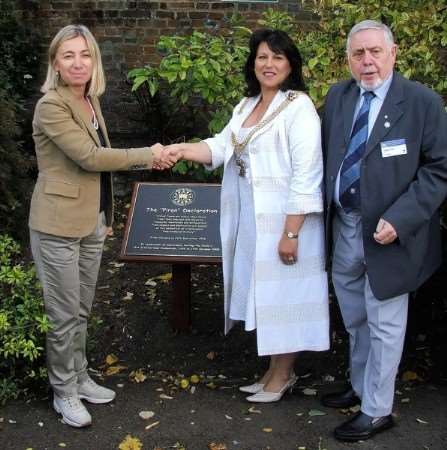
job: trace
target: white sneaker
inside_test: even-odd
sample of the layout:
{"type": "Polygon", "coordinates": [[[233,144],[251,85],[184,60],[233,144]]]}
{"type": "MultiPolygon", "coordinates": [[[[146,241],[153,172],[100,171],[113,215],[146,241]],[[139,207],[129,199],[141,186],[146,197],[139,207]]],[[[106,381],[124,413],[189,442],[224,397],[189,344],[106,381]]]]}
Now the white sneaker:
{"type": "Polygon", "coordinates": [[[67,424],[74,427],[83,427],[87,426],[91,424],[92,420],[91,416],[88,411],[77,396],[60,397],[55,394],[54,393],[53,406],[56,412],[62,415],[62,420],[67,424]]]}
{"type": "Polygon", "coordinates": [[[84,399],[91,403],[98,404],[102,404],[110,402],[115,398],[116,394],[113,390],[103,387],[99,385],[89,377],[88,377],[78,385],[78,394],[80,399],[84,399]]]}

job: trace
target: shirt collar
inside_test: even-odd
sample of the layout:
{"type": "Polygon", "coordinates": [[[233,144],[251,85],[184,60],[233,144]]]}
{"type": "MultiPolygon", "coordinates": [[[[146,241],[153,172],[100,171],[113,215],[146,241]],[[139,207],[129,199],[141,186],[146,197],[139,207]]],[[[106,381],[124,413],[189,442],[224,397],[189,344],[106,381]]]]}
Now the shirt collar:
{"type": "MultiPolygon", "coordinates": [[[[383,101],[385,98],[390,87],[392,80],[393,76],[393,72],[391,72],[391,73],[387,79],[383,82],[381,86],[374,90],[373,91],[375,95],[379,100],[383,101]]],[[[360,87],[360,98],[366,91],[366,90],[360,87]]]]}

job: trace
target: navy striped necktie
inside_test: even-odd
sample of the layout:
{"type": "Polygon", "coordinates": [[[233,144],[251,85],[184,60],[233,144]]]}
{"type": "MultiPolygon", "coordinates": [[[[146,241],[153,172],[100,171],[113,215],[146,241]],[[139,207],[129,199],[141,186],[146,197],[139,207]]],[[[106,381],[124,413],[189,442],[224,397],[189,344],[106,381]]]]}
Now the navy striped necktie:
{"type": "Polygon", "coordinates": [[[351,133],[351,137],[345,157],[342,164],[340,173],[339,200],[342,207],[346,212],[360,209],[360,170],[361,160],[364,154],[368,137],[368,118],[371,100],[376,96],[373,92],[368,91],[363,94],[363,103],[359,111],[351,133]]]}

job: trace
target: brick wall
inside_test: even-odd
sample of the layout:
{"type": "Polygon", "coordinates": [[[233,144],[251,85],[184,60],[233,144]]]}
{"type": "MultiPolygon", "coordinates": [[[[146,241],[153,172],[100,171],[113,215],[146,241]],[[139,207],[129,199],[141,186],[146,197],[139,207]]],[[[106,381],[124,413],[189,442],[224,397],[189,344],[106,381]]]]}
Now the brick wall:
{"type": "Polygon", "coordinates": [[[70,0],[16,0],[16,14],[29,27],[41,35],[42,47],[38,52],[42,68],[39,83],[43,79],[46,68],[46,49],[53,36],[62,27],[71,23],[81,23],[89,27],[97,39],[101,49],[107,80],[107,92],[102,98],[103,111],[111,134],[122,134],[137,135],[144,132],[144,125],[138,121],[139,113],[138,106],[125,80],[128,70],[159,59],[155,47],[160,36],[178,33],[187,33],[194,29],[202,29],[208,27],[225,27],[233,12],[240,12],[253,27],[259,15],[264,9],[271,7],[289,11],[305,22],[312,20],[311,12],[302,8],[298,0],[290,1],[280,0],[275,3],[266,2],[262,3],[244,2],[165,0],[167,1],[119,0],[106,1],[70,0]]]}

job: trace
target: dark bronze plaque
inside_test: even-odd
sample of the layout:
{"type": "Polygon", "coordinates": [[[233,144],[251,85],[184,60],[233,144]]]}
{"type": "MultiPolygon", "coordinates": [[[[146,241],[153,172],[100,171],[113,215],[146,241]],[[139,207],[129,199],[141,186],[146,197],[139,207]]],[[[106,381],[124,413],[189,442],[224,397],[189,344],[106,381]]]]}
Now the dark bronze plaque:
{"type": "Polygon", "coordinates": [[[132,204],[127,220],[125,236],[121,252],[121,259],[138,260],[194,262],[221,262],[221,246],[219,229],[220,217],[220,185],[215,184],[157,183],[136,183],[133,194],[132,204]]]}

